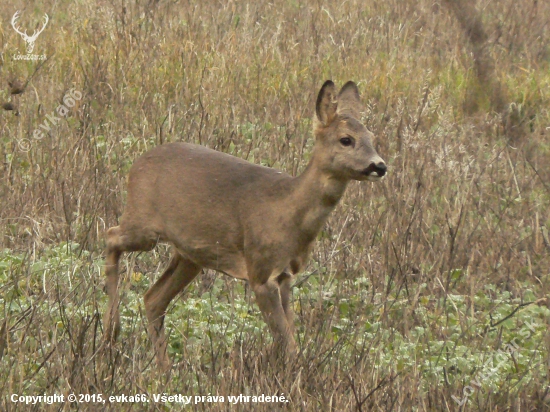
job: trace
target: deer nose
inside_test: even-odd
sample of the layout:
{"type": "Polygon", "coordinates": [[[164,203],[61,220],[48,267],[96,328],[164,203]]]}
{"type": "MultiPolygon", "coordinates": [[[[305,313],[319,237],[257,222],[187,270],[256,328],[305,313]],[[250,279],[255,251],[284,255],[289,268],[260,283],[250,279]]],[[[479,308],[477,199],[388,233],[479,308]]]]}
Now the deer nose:
{"type": "Polygon", "coordinates": [[[381,177],[385,175],[387,171],[387,167],[385,163],[384,162],[380,162],[375,164],[373,162],[372,166],[372,169],[377,173],[379,177],[381,177]]]}

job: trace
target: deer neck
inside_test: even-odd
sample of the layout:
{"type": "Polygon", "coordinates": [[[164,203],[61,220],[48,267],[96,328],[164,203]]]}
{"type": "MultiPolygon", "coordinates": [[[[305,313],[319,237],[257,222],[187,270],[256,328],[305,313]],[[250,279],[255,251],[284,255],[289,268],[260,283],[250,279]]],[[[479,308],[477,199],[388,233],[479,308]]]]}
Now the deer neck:
{"type": "Polygon", "coordinates": [[[319,163],[314,155],[304,172],[294,180],[289,202],[294,211],[293,221],[305,236],[313,240],[317,235],[326,221],[330,213],[336,206],[343,194],[346,188],[348,183],[347,179],[336,178],[325,171],[319,166],[319,163]]]}

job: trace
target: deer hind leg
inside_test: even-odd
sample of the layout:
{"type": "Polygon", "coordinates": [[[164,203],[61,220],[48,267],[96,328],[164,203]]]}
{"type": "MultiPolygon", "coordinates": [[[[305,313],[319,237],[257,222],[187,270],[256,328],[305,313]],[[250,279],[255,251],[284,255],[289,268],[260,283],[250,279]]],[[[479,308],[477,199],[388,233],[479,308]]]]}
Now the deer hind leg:
{"type": "Polygon", "coordinates": [[[283,305],[283,301],[279,284],[276,280],[269,279],[266,283],[252,283],[252,287],[255,293],[257,303],[268,325],[274,336],[276,351],[291,354],[295,352],[296,344],[283,305]]]}
{"type": "Polygon", "coordinates": [[[167,308],[171,300],[181,292],[197,275],[202,268],[191,261],[186,259],[177,252],[175,252],[166,270],[153,286],[147,291],[144,298],[145,304],[146,314],[148,321],[148,332],[154,346],[159,366],[165,370],[170,369],[170,363],[167,353],[167,339],[164,332],[164,320],[167,308]]]}
{"type": "Polygon", "coordinates": [[[279,286],[281,299],[281,303],[288,323],[289,329],[289,333],[294,337],[294,315],[292,309],[290,305],[291,286],[292,276],[284,271],[282,274],[277,277],[277,282],[279,286]]]}
{"type": "Polygon", "coordinates": [[[120,301],[119,290],[119,277],[118,264],[121,254],[126,251],[151,250],[157,242],[153,235],[147,237],[143,232],[135,230],[124,230],[122,226],[111,227],[107,232],[107,244],[105,270],[106,277],[105,290],[108,296],[108,306],[103,318],[104,328],[104,337],[107,342],[114,343],[116,340],[120,331],[120,322],[119,305],[120,301]]]}

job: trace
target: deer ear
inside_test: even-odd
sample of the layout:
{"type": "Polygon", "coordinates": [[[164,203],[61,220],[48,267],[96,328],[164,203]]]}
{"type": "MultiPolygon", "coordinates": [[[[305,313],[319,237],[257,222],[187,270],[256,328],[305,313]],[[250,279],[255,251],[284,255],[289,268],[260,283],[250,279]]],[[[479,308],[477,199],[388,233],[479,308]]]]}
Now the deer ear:
{"type": "Polygon", "coordinates": [[[329,125],[335,117],[337,109],[336,89],[334,84],[331,80],[327,80],[323,85],[319,92],[317,99],[316,106],[316,114],[319,121],[325,126],[329,125]]]}
{"type": "Polygon", "coordinates": [[[356,118],[360,117],[360,113],[359,113],[362,109],[362,105],[360,100],[359,91],[356,84],[350,80],[343,86],[338,95],[338,104],[339,102],[338,111],[340,113],[345,113],[351,115],[356,118]]]}

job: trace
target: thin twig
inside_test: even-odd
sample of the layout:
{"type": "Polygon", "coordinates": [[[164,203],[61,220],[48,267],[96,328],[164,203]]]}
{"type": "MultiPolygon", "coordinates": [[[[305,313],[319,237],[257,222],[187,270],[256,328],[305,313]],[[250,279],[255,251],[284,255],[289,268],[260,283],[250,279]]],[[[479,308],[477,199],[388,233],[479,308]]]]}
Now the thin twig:
{"type": "Polygon", "coordinates": [[[528,302],[520,304],[509,314],[494,324],[492,321],[491,319],[490,325],[491,327],[495,327],[513,316],[520,308],[539,302],[537,301],[530,301],[532,302],[528,302]]]}

